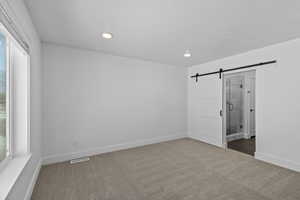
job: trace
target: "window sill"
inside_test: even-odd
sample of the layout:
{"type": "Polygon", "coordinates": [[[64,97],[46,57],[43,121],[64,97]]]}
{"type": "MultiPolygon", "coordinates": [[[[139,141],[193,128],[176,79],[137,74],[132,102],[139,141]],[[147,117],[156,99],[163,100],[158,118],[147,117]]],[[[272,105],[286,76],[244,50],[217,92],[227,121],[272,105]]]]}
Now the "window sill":
{"type": "Polygon", "coordinates": [[[1,169],[0,174],[0,189],[1,187],[0,194],[0,199],[6,199],[7,196],[25,167],[31,157],[31,154],[15,157],[8,161],[5,167],[1,169]]]}

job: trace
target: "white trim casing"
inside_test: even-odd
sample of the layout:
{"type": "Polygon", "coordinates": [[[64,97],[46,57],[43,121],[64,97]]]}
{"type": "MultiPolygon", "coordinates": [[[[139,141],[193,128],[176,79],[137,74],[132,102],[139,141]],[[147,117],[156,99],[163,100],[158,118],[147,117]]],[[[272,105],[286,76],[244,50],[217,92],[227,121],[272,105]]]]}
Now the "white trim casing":
{"type": "Polygon", "coordinates": [[[34,187],[37,181],[38,177],[39,174],[42,166],[42,159],[40,159],[38,163],[38,165],[37,165],[32,178],[30,182],[28,188],[27,186],[27,190],[24,200],[30,200],[33,192],[34,187]]]}
{"type": "Polygon", "coordinates": [[[255,136],[250,134],[250,99],[249,101],[247,90],[249,90],[250,85],[249,80],[251,77],[255,77],[256,75],[256,71],[255,69],[253,70],[241,70],[237,72],[233,72],[229,73],[223,75],[222,80],[222,109],[223,113],[222,118],[222,136],[223,144],[224,148],[227,148],[227,142],[234,140],[243,138],[248,139],[252,136],[255,136]],[[243,106],[244,111],[243,114],[243,127],[244,125],[243,132],[245,133],[238,133],[234,134],[231,136],[227,136],[226,133],[226,111],[227,113],[226,106],[226,81],[229,77],[230,78],[236,76],[243,76],[243,85],[244,89],[243,94],[243,101],[244,99],[243,106]]]}
{"type": "Polygon", "coordinates": [[[2,170],[0,174],[0,199],[3,200],[7,198],[7,196],[14,185],[16,181],[29,161],[31,157],[31,154],[29,154],[25,156],[16,157],[8,162],[5,168],[3,169],[2,170]]]}

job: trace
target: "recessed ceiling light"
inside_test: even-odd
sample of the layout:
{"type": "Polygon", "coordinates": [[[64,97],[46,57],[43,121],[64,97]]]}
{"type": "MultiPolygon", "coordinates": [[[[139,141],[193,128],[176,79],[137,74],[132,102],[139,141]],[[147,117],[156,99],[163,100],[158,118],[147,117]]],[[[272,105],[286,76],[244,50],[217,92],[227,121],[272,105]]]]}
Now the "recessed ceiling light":
{"type": "Polygon", "coordinates": [[[112,39],[113,36],[112,33],[107,32],[103,32],[102,35],[103,38],[106,39],[112,39]]]}
{"type": "Polygon", "coordinates": [[[191,54],[189,50],[186,50],[184,54],[184,57],[188,58],[191,57],[191,54]]]}

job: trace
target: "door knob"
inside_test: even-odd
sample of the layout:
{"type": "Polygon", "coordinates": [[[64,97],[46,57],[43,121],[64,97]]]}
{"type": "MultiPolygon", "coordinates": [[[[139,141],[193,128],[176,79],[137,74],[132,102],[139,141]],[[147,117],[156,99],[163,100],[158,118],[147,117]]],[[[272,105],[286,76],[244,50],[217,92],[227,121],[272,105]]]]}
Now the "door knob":
{"type": "Polygon", "coordinates": [[[254,110],[255,109],[250,109],[250,112],[253,112],[254,110]]]}

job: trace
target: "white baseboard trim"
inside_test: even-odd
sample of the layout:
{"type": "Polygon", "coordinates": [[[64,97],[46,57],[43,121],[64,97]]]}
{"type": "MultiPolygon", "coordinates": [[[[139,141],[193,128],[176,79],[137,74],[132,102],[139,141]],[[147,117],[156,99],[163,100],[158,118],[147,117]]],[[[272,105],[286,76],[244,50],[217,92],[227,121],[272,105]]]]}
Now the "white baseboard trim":
{"type": "Polygon", "coordinates": [[[284,160],[282,159],[274,156],[272,155],[256,152],[255,153],[255,158],[259,160],[273,164],[282,167],[299,172],[300,172],[300,164],[298,163],[292,162],[294,161],[284,160]]]}
{"type": "Polygon", "coordinates": [[[40,171],[42,164],[42,159],[40,159],[36,168],[33,175],[31,180],[27,189],[26,196],[25,194],[24,200],[30,200],[32,195],[33,191],[35,185],[40,171]]]}
{"type": "Polygon", "coordinates": [[[146,145],[158,143],[178,139],[185,138],[188,136],[185,134],[179,134],[177,135],[172,135],[154,138],[153,139],[139,140],[134,142],[128,143],[119,144],[96,148],[83,151],[64,154],[53,155],[51,156],[47,156],[43,158],[43,163],[41,164],[45,165],[62,162],[68,161],[74,159],[83,157],[96,155],[100,154],[105,153],[121,150],[137,147],[146,145]]]}
{"type": "Polygon", "coordinates": [[[210,141],[204,138],[202,138],[194,136],[189,135],[188,138],[189,138],[200,141],[201,142],[211,145],[218,147],[223,148],[223,146],[222,142],[220,143],[210,141]]]}

